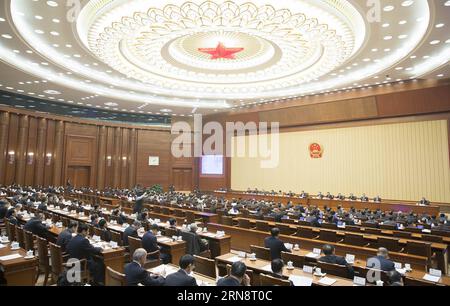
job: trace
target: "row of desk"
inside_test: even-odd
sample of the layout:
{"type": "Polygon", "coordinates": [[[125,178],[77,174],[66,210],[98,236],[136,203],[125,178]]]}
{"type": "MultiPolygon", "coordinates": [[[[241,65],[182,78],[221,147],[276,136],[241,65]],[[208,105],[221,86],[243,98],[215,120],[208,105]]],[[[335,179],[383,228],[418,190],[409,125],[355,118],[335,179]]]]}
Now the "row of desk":
{"type": "Polygon", "coordinates": [[[380,209],[382,211],[401,211],[406,213],[413,212],[419,214],[425,214],[437,216],[440,210],[439,206],[432,205],[426,206],[421,206],[411,202],[410,203],[390,200],[384,200],[381,202],[375,202],[371,201],[367,202],[344,200],[339,200],[319,199],[310,197],[308,198],[304,198],[276,195],[270,195],[250,194],[243,192],[235,192],[237,191],[224,192],[216,191],[212,193],[217,197],[222,197],[229,200],[235,199],[260,200],[272,201],[285,204],[291,202],[295,205],[299,205],[308,206],[306,205],[316,206],[322,208],[325,206],[335,209],[340,206],[347,210],[353,207],[358,210],[368,208],[372,210],[380,209]]]}

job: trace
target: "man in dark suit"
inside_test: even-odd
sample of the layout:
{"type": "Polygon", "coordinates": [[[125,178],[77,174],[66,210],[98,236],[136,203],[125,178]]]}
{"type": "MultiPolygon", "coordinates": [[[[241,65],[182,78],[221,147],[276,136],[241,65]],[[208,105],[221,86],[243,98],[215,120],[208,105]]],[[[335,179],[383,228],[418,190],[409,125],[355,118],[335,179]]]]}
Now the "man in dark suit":
{"type": "Polygon", "coordinates": [[[133,213],[137,213],[139,214],[142,212],[145,198],[149,196],[148,195],[146,192],[144,193],[139,192],[137,195],[134,206],[133,211],[133,213]]]}
{"type": "Polygon", "coordinates": [[[229,287],[246,286],[250,286],[250,279],[246,273],[247,269],[246,265],[242,262],[238,261],[239,262],[234,262],[231,267],[230,273],[231,274],[226,277],[222,278],[221,279],[217,281],[217,286],[220,287],[229,287]]]}
{"type": "Polygon", "coordinates": [[[38,210],[45,211],[49,210],[47,208],[47,203],[46,201],[42,201],[38,206],[38,210]]]}
{"type": "Polygon", "coordinates": [[[402,275],[397,271],[395,270],[393,270],[387,273],[388,279],[388,285],[391,286],[404,286],[403,279],[402,275]]]}
{"type": "Polygon", "coordinates": [[[94,256],[101,255],[102,249],[92,246],[88,239],[86,237],[88,233],[88,226],[83,223],[78,225],[77,233],[79,233],[69,241],[67,245],[66,250],[69,255],[69,258],[77,259],[80,260],[85,259],[87,260],[88,268],[90,272],[93,277],[95,284],[100,284],[104,283],[104,265],[101,259],[94,256]]]}
{"type": "Polygon", "coordinates": [[[389,254],[387,249],[382,247],[378,249],[377,256],[375,257],[369,258],[367,261],[367,267],[369,268],[373,268],[379,270],[381,270],[387,272],[395,270],[395,263],[390,260],[389,259],[389,254]]]}
{"type": "Polygon", "coordinates": [[[324,255],[317,261],[321,262],[339,265],[342,266],[346,266],[348,271],[350,279],[351,278],[353,278],[354,272],[353,267],[348,263],[344,257],[339,256],[335,255],[335,250],[334,246],[326,244],[322,247],[322,251],[324,255]]]}
{"type": "Polygon", "coordinates": [[[73,237],[73,233],[76,233],[77,229],[78,223],[74,221],[71,221],[66,229],[60,233],[56,242],[57,245],[61,247],[62,251],[64,252],[66,251],[66,247],[67,245],[73,237]]]}
{"type": "Polygon", "coordinates": [[[368,202],[369,200],[370,199],[366,196],[365,192],[361,197],[361,199],[360,197],[361,202],[368,202]]]}
{"type": "Polygon", "coordinates": [[[144,248],[140,248],[135,251],[133,255],[133,261],[125,266],[126,286],[138,286],[139,283],[145,286],[164,286],[165,280],[162,276],[153,275],[143,268],[146,262],[147,258],[147,253],[144,248]]]}
{"type": "Polygon", "coordinates": [[[380,196],[378,194],[373,200],[374,202],[378,203],[382,202],[382,200],[380,196]]]}
{"type": "Polygon", "coordinates": [[[133,224],[126,228],[123,234],[123,242],[124,246],[128,246],[129,244],[128,237],[139,238],[139,236],[137,231],[140,227],[141,229],[141,223],[138,221],[134,221],[133,224]]]}
{"type": "MultiPolygon", "coordinates": [[[[273,261],[272,259],[271,266],[272,273],[271,275],[272,277],[284,280],[288,280],[288,278],[283,275],[283,273],[284,263],[282,259],[274,259],[273,261]]],[[[295,286],[294,285],[291,280],[290,282],[291,286],[295,286]]]]}
{"type": "Polygon", "coordinates": [[[428,201],[424,196],[419,202],[420,205],[430,205],[430,201],[428,201]]]}
{"type": "Polygon", "coordinates": [[[35,217],[31,219],[24,225],[23,229],[32,233],[33,234],[45,239],[47,239],[48,233],[48,227],[44,224],[43,223],[44,219],[44,215],[40,213],[37,213],[35,217]]]}
{"type": "Polygon", "coordinates": [[[107,226],[107,221],[104,219],[100,219],[98,223],[98,227],[101,231],[101,233],[100,237],[103,241],[110,242],[112,239],[112,235],[110,231],[107,226]]]}
{"type": "Polygon", "coordinates": [[[4,200],[0,200],[0,220],[6,218],[6,215],[10,207],[10,205],[8,201],[4,200]]]}
{"type": "MultiPolygon", "coordinates": [[[[151,227],[150,231],[147,232],[143,235],[142,240],[142,246],[148,253],[152,253],[156,251],[160,250],[160,248],[157,242],[157,235],[159,228],[157,224],[153,224],[151,227]]],[[[148,258],[151,259],[158,259],[156,258],[148,258]]]]}
{"type": "Polygon", "coordinates": [[[195,258],[191,255],[184,255],[180,260],[179,264],[180,268],[176,273],[171,274],[166,277],[165,286],[171,286],[175,287],[176,286],[180,287],[197,286],[196,279],[189,275],[194,271],[195,267],[195,258]]]}
{"type": "Polygon", "coordinates": [[[265,247],[270,249],[271,259],[280,259],[281,257],[281,252],[291,252],[291,251],[287,249],[282,241],[278,238],[281,231],[277,228],[273,228],[270,230],[271,236],[272,237],[267,237],[265,240],[265,247]]]}

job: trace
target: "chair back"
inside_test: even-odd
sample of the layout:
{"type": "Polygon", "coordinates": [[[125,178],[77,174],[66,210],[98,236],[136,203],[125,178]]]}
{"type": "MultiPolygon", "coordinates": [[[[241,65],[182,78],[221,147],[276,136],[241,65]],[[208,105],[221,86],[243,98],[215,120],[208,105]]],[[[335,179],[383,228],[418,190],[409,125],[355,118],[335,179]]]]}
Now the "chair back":
{"type": "Polygon", "coordinates": [[[37,249],[37,253],[40,266],[49,266],[49,260],[48,247],[47,240],[43,238],[36,236],[37,249]]]}
{"type": "Polygon", "coordinates": [[[15,241],[16,237],[16,233],[15,226],[14,224],[11,224],[8,220],[4,223],[6,223],[7,229],[8,239],[9,237],[10,242],[15,241]]]}
{"type": "Polygon", "coordinates": [[[195,255],[194,254],[195,262],[195,272],[216,279],[217,275],[216,269],[215,260],[202,257],[195,255]]]}
{"type": "Polygon", "coordinates": [[[364,232],[368,234],[377,235],[381,235],[382,233],[382,231],[380,229],[376,228],[365,227],[365,231],[364,232]]]}
{"type": "Polygon", "coordinates": [[[332,229],[336,230],[337,229],[337,225],[335,223],[331,223],[325,222],[321,224],[321,227],[327,229],[332,229]]]}
{"type": "Polygon", "coordinates": [[[314,233],[313,229],[309,227],[307,227],[299,226],[297,231],[296,236],[304,238],[311,239],[315,238],[317,235],[318,234],[314,233]]]}
{"type": "Polygon", "coordinates": [[[321,268],[322,273],[326,273],[332,275],[341,277],[346,278],[353,279],[353,275],[351,275],[350,271],[347,266],[343,266],[335,264],[327,263],[318,261],[317,263],[317,267],[321,268]]]}
{"type": "Polygon", "coordinates": [[[105,281],[105,285],[108,286],[125,286],[126,284],[125,275],[114,270],[111,267],[107,266],[106,268],[105,281]]]}
{"type": "Polygon", "coordinates": [[[279,229],[281,234],[284,235],[292,235],[296,233],[296,229],[286,224],[277,224],[277,226],[279,229]]]}
{"type": "Polygon", "coordinates": [[[292,262],[294,267],[296,267],[302,269],[305,263],[305,257],[300,255],[296,255],[291,253],[283,252],[281,252],[281,257],[284,262],[285,263],[292,262]]]}
{"type": "Polygon", "coordinates": [[[238,226],[242,228],[249,229],[251,228],[251,224],[250,220],[241,218],[239,219],[238,220],[238,226]]]}
{"type": "Polygon", "coordinates": [[[422,239],[423,241],[439,243],[443,243],[443,237],[441,236],[434,235],[422,234],[422,239]]]}
{"type": "Polygon", "coordinates": [[[386,248],[387,249],[392,252],[399,252],[402,248],[400,244],[399,243],[399,239],[397,238],[393,238],[383,237],[379,236],[377,240],[377,244],[379,248],[382,247],[386,248]]]}
{"type": "Polygon", "coordinates": [[[137,249],[142,248],[142,243],[141,239],[132,237],[128,237],[129,245],[130,256],[132,257],[134,253],[137,249]]]}
{"type": "MultiPolygon", "coordinates": [[[[253,271],[248,269],[247,268],[246,274],[250,279],[251,286],[259,286],[259,278],[257,281],[253,271]]],[[[231,265],[229,264],[226,265],[227,275],[229,276],[231,273],[231,265]]]]}
{"type": "Polygon", "coordinates": [[[291,286],[291,284],[289,280],[282,279],[273,277],[265,274],[260,274],[259,278],[260,280],[260,286],[291,286]]]}
{"type": "Polygon", "coordinates": [[[330,242],[337,242],[338,240],[337,234],[336,232],[331,230],[327,230],[321,229],[319,235],[319,240],[330,242]]]}
{"type": "Polygon", "coordinates": [[[411,232],[401,231],[394,231],[394,232],[393,236],[399,238],[406,239],[410,239],[412,238],[412,234],[411,232]]]}
{"type": "Polygon", "coordinates": [[[33,234],[31,232],[24,230],[23,232],[24,238],[24,243],[26,252],[27,251],[32,250],[34,251],[35,248],[34,243],[33,234]]]}
{"type": "Polygon", "coordinates": [[[354,266],[355,272],[356,275],[360,277],[365,278],[368,283],[371,284],[376,284],[376,281],[379,280],[383,281],[386,285],[388,283],[389,279],[387,272],[380,270],[372,268],[359,266],[354,266]]]}
{"type": "Polygon", "coordinates": [[[50,250],[51,268],[51,272],[53,276],[53,279],[57,279],[61,274],[63,271],[63,262],[64,264],[61,247],[55,244],[49,242],[50,250]]]}
{"type": "Polygon", "coordinates": [[[225,225],[229,226],[233,226],[233,217],[229,216],[222,216],[222,224],[225,225]]]}
{"type": "Polygon", "coordinates": [[[408,240],[406,246],[406,253],[414,255],[426,257],[426,258],[431,259],[432,252],[431,251],[431,243],[427,242],[421,242],[408,240]]]}
{"type": "Polygon", "coordinates": [[[250,247],[251,253],[252,253],[256,254],[256,258],[260,259],[265,260],[271,261],[271,258],[270,249],[258,246],[252,245],[250,247]]]}
{"type": "Polygon", "coordinates": [[[16,236],[16,240],[21,248],[25,248],[24,234],[24,230],[20,226],[16,226],[15,229],[16,236]]]}
{"type": "Polygon", "coordinates": [[[346,233],[344,239],[344,243],[347,244],[357,246],[364,246],[367,244],[362,234],[350,233],[346,233]]]}
{"type": "Polygon", "coordinates": [[[422,279],[411,278],[409,277],[405,277],[404,280],[404,285],[406,286],[421,287],[426,286],[430,287],[439,286],[443,286],[442,284],[426,281],[422,279]]]}
{"type": "Polygon", "coordinates": [[[162,210],[162,214],[167,215],[171,215],[171,212],[169,208],[165,207],[163,207],[162,210]]]}
{"type": "Polygon", "coordinates": [[[347,231],[354,232],[358,233],[361,232],[361,227],[353,225],[346,225],[345,230],[347,231]]]}
{"type": "Polygon", "coordinates": [[[268,222],[267,221],[263,221],[257,220],[256,223],[256,230],[267,232],[270,230],[270,227],[268,222]]]}
{"type": "Polygon", "coordinates": [[[119,246],[122,246],[123,244],[122,238],[122,234],[118,232],[114,231],[110,231],[111,233],[111,240],[116,242],[119,246]]]}

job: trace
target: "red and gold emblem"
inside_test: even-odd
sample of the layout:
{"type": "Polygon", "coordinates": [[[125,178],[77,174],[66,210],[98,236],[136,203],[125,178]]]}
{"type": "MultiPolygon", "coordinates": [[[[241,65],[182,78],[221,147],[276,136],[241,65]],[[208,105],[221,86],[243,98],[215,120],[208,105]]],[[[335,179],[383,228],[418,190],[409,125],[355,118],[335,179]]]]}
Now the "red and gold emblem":
{"type": "Polygon", "coordinates": [[[311,158],[315,159],[322,158],[323,154],[323,148],[320,144],[316,143],[314,143],[309,146],[310,154],[311,158]]]}

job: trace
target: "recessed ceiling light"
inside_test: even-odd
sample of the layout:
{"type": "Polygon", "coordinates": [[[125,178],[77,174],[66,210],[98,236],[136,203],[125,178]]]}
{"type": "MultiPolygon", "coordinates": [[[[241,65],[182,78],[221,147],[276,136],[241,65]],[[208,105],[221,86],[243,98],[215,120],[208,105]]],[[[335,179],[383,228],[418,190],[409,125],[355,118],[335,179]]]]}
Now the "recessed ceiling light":
{"type": "Polygon", "coordinates": [[[46,90],[44,91],[43,92],[50,95],[60,95],[61,93],[61,92],[54,90],[46,90]]]}

